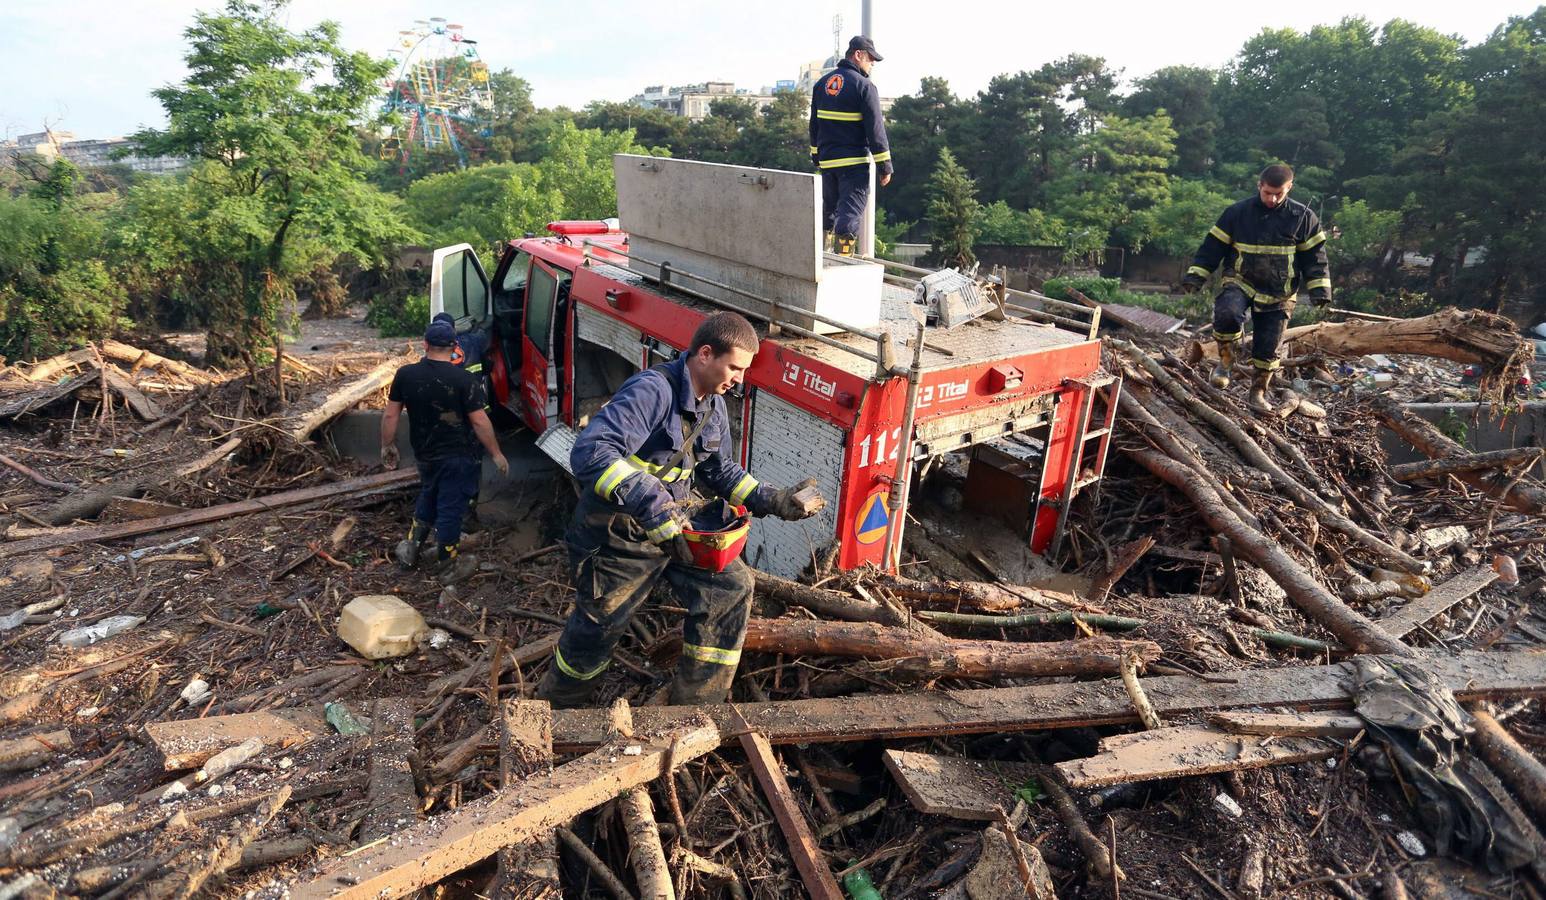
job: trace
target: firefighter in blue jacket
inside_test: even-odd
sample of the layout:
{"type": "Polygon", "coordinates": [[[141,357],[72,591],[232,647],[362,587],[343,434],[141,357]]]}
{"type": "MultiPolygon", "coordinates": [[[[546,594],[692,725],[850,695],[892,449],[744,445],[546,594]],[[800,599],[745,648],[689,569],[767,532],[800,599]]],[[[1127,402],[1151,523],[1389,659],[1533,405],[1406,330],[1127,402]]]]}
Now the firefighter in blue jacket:
{"type": "Polygon", "coordinates": [[[814,86],[809,129],[812,157],[822,176],[823,220],[829,241],[842,255],[853,255],[868,198],[870,161],[879,166],[878,185],[887,186],[894,170],[877,90],[868,77],[875,63],[882,60],[870,38],[857,35],[850,40],[847,53],[834,70],[822,76],[814,86]]]}
{"type": "Polygon", "coordinates": [[[815,479],[779,491],[762,485],[734,461],[723,393],[739,384],[760,343],[751,323],[735,313],[723,312],[708,317],[694,333],[688,351],[675,360],[637,374],[626,381],[579,435],[571,454],[572,467],[582,494],[566,537],[577,597],[537,696],[562,709],[587,703],[630,619],[662,574],[686,609],[681,655],[669,697],[674,705],[725,701],[738,664],[750,607],[754,577],[740,558],[718,573],[697,566],[683,531],[691,524],[684,508],[695,480],[708,491],[755,514],[794,520],[812,515],[793,496],[815,479]]]}
{"type": "Polygon", "coordinates": [[[1280,368],[1279,347],[1300,291],[1304,292],[1312,305],[1330,304],[1331,288],[1324,233],[1317,216],[1305,205],[1287,197],[1293,186],[1293,171],[1288,165],[1268,165],[1259,176],[1257,194],[1227,207],[1203,241],[1183,280],[1183,290],[1190,294],[1203,286],[1214,270],[1223,264],[1222,289],[1214,301],[1214,332],[1221,358],[1209,381],[1219,389],[1228,386],[1236,348],[1242,337],[1248,311],[1252,320],[1252,362],[1255,372],[1247,403],[1257,412],[1271,412],[1267,394],[1274,373],[1280,368]]]}

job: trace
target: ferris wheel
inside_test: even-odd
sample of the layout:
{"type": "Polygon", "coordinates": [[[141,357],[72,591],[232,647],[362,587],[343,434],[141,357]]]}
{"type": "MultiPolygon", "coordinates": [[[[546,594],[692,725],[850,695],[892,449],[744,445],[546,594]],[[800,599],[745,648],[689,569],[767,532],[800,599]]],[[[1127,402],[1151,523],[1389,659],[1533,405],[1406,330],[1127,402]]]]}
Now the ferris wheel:
{"type": "Polygon", "coordinates": [[[450,148],[464,167],[467,162],[466,136],[487,135],[492,109],[489,67],[479,58],[476,41],[464,35],[463,26],[438,17],[414,22],[413,28],[400,31],[396,45],[388,53],[400,62],[394,75],[383,84],[386,91],[385,112],[396,114],[396,123],[384,137],[381,151],[382,159],[397,160],[403,169],[409,169],[415,154],[438,148],[450,148]]]}

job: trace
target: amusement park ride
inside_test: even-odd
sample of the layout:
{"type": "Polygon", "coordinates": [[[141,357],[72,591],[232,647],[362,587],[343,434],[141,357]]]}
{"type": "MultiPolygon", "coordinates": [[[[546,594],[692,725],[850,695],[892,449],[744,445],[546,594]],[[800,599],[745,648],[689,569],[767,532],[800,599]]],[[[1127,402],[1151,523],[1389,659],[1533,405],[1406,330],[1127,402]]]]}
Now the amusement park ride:
{"type": "Polygon", "coordinates": [[[388,52],[400,62],[395,73],[384,85],[387,93],[384,112],[395,114],[396,121],[382,143],[381,158],[398,161],[400,169],[409,169],[416,154],[435,149],[447,149],[456,154],[461,165],[467,165],[466,135],[486,135],[492,109],[489,67],[479,58],[476,41],[464,35],[462,26],[438,17],[414,22],[414,28],[399,32],[398,44],[388,52]]]}
{"type": "Polygon", "coordinates": [[[805,522],[758,521],[745,548],[749,564],[791,577],[828,553],[842,570],[870,562],[891,568],[899,558],[910,484],[949,451],[972,453],[965,495],[990,498],[983,512],[1013,522],[1035,552],[1057,552],[1073,498],[1103,474],[1121,381],[1100,368],[1099,310],[884,260],[823,254],[819,181],[811,174],[619,154],[614,160],[620,220],[550,223],[547,236],[512,240],[489,278],[470,244],[435,250],[430,285],[431,312],[451,312],[459,330],[488,329],[485,365],[492,400],[538,435],[537,446],[567,470],[575,436],[630,375],[682,352],[701,319],[720,308],[740,311],[752,320],[763,340],[743,384],[726,396],[737,458],[757,479],[788,485],[814,475],[829,506],[805,522]],[[974,299],[973,317],[947,316],[943,299],[932,316],[917,302],[942,275],[974,299]]]}

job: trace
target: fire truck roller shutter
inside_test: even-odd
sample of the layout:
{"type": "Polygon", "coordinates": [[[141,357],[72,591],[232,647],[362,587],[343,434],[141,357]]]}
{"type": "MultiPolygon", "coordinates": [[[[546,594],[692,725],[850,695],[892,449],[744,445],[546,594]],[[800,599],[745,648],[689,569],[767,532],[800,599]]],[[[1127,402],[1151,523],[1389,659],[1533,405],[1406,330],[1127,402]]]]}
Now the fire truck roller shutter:
{"type": "Polygon", "coordinates": [[[765,391],[756,391],[753,400],[748,471],[765,485],[791,486],[813,476],[823,496],[831,499],[824,509],[814,517],[793,523],[770,517],[759,518],[752,527],[743,558],[752,566],[779,576],[793,578],[810,565],[813,554],[817,554],[833,540],[837,530],[837,508],[844,453],[844,431],[765,391]]]}

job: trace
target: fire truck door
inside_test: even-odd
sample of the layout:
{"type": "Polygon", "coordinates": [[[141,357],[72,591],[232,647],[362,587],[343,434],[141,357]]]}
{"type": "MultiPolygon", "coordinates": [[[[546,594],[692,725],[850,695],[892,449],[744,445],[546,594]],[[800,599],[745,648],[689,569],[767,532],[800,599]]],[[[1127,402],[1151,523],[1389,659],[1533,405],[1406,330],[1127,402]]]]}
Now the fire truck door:
{"type": "Polygon", "coordinates": [[[449,312],[455,320],[457,333],[465,333],[482,324],[490,314],[489,301],[489,281],[473,248],[465,243],[435,250],[433,255],[430,285],[430,313],[432,317],[441,312],[449,312]]]}
{"type": "Polygon", "coordinates": [[[500,405],[519,415],[521,411],[519,383],[524,338],[523,323],[528,278],[532,258],[529,253],[509,246],[496,270],[493,286],[492,307],[492,326],[489,330],[489,347],[485,367],[489,375],[491,397],[500,405]]]}
{"type": "Polygon", "coordinates": [[[569,273],[552,267],[540,260],[534,260],[527,283],[521,358],[520,397],[519,411],[523,421],[539,435],[558,420],[558,406],[560,387],[560,375],[554,343],[555,326],[563,311],[559,301],[567,292],[569,273]]]}

